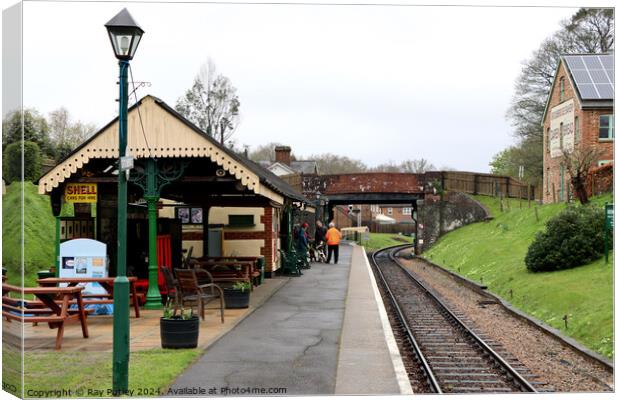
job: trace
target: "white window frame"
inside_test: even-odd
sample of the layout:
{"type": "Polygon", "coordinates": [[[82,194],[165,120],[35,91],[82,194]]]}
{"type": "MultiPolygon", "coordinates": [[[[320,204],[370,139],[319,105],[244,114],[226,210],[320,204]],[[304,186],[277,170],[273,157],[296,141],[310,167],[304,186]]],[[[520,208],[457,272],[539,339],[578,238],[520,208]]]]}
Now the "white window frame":
{"type": "Polygon", "coordinates": [[[386,209],[388,210],[386,211],[388,216],[394,215],[393,214],[393,208],[390,207],[386,209]]]}

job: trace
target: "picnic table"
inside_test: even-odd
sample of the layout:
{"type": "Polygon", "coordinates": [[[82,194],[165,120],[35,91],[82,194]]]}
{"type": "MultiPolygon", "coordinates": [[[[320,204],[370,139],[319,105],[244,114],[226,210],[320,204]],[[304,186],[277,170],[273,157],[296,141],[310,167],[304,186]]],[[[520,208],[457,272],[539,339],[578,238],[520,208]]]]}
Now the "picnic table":
{"type": "MultiPolygon", "coordinates": [[[[75,287],[79,284],[84,283],[98,283],[109,293],[105,294],[82,294],[84,304],[113,304],[113,289],[115,277],[101,277],[97,278],[91,277],[72,277],[70,278],[48,278],[38,279],[37,281],[41,286],[48,287],[53,287],[65,283],[70,287],[75,287]]],[[[140,313],[139,304],[135,286],[137,279],[136,277],[127,277],[130,285],[130,297],[133,301],[133,305],[135,312],[135,317],[139,319],[140,313]]]]}
{"type": "Polygon", "coordinates": [[[192,265],[207,270],[212,276],[215,283],[222,282],[231,282],[244,281],[250,283],[250,287],[252,291],[252,280],[254,272],[254,262],[249,260],[240,260],[236,258],[228,257],[221,257],[221,260],[215,260],[210,257],[192,260],[192,265]]]}
{"type": "Polygon", "coordinates": [[[84,308],[84,303],[82,295],[83,287],[40,287],[24,288],[3,283],[2,288],[3,295],[2,308],[2,314],[8,321],[15,320],[22,322],[44,322],[48,323],[50,328],[58,328],[55,346],[57,350],[61,348],[65,321],[77,319],[80,321],[84,339],[88,337],[88,329],[86,321],[87,312],[84,308]],[[34,295],[41,303],[36,305],[26,300],[14,298],[8,296],[10,292],[34,295]],[[77,310],[69,310],[69,305],[74,302],[77,304],[77,310]]]}

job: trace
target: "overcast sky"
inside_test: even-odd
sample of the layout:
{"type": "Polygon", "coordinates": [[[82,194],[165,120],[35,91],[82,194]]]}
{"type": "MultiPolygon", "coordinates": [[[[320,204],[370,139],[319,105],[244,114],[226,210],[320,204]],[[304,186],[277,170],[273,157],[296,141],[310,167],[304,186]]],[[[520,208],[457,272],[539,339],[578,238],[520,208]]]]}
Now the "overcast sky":
{"type": "Polygon", "coordinates": [[[117,115],[117,65],[103,24],[126,6],[145,32],[132,64],[135,80],[152,82],[152,87],[139,89],[139,97],[150,93],[172,105],[190,86],[201,65],[211,56],[220,72],[231,79],[241,100],[241,123],[234,137],[238,143],[254,147],[271,141],[290,145],[299,157],[327,151],[359,159],[370,165],[424,157],[437,166],[485,172],[493,155],[513,142],[512,130],[505,116],[523,60],[529,57],[541,41],[559,28],[559,22],[577,11],[571,8],[432,7],[133,3],[66,3],[26,2],[24,8],[24,106],[35,108],[45,114],[64,105],[74,118],[102,126],[117,115]]]}

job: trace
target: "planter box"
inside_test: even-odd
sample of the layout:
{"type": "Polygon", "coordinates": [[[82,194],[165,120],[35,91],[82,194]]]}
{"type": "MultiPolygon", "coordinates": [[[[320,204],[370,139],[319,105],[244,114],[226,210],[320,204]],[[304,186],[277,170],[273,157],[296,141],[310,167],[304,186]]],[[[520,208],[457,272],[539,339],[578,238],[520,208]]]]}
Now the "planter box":
{"type": "Polygon", "coordinates": [[[168,319],[160,318],[160,332],[162,348],[196,348],[198,344],[199,330],[199,317],[195,316],[187,320],[177,319],[168,319]]]}
{"type": "Polygon", "coordinates": [[[250,291],[251,290],[247,289],[242,292],[240,289],[224,288],[223,290],[224,294],[225,308],[230,309],[247,308],[249,307],[250,291]]]}

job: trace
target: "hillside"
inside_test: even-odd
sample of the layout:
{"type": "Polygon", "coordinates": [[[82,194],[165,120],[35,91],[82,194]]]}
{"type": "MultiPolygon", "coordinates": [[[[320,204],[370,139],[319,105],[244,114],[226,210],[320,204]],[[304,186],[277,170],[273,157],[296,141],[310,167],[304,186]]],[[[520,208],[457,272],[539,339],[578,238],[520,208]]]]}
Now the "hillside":
{"type": "MultiPolygon", "coordinates": [[[[606,265],[603,258],[587,265],[568,270],[543,273],[529,273],[523,261],[529,245],[538,231],[543,230],[547,220],[565,208],[565,204],[538,206],[539,221],[536,220],[535,207],[527,208],[527,202],[522,202],[521,208],[518,200],[511,200],[510,207],[500,211],[499,199],[485,196],[474,196],[487,207],[495,219],[466,226],[443,236],[424,256],[447,268],[476,281],[483,281],[491,291],[507,300],[518,308],[560,330],[594,350],[608,357],[613,357],[613,261],[606,265]],[[568,330],[564,326],[563,316],[568,315],[568,330]]],[[[593,199],[593,203],[602,206],[606,201],[612,202],[614,197],[610,194],[593,199]]]]}
{"type": "MultiPolygon", "coordinates": [[[[29,182],[24,182],[24,232],[25,286],[34,286],[36,282],[36,272],[43,269],[48,269],[53,263],[54,256],[55,220],[52,214],[49,197],[38,194],[36,185],[29,182]]],[[[21,183],[14,182],[7,186],[2,205],[3,216],[2,229],[2,265],[7,268],[8,283],[21,284],[20,262],[21,242],[20,228],[21,230],[21,183]]]]}

